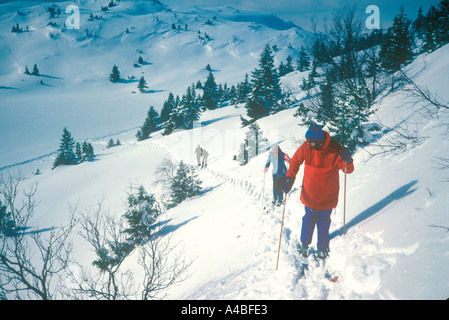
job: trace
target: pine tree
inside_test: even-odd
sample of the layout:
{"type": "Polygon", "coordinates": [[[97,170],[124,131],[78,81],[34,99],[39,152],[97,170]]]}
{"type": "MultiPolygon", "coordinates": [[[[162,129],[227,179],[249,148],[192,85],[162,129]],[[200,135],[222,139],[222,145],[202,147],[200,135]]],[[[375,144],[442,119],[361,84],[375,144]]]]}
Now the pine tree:
{"type": "Polygon", "coordinates": [[[41,75],[40,74],[36,64],[35,64],[33,68],[33,72],[30,74],[37,76],[41,75]]]}
{"type": "Polygon", "coordinates": [[[76,158],[76,157],[73,150],[75,145],[74,139],[72,138],[71,133],[66,129],[68,128],[64,128],[63,133],[61,140],[60,146],[58,150],[59,153],[55,160],[53,164],[53,169],[60,165],[62,165],[73,164],[76,158]]]}
{"type": "Polygon", "coordinates": [[[237,87],[237,101],[240,103],[244,103],[247,101],[248,97],[251,92],[251,85],[248,79],[248,74],[245,74],[245,80],[238,84],[237,87]]]}
{"type": "Polygon", "coordinates": [[[82,162],[83,160],[83,154],[81,148],[81,146],[79,142],[76,142],[75,149],[75,155],[78,162],[82,162]]]}
{"type": "Polygon", "coordinates": [[[438,23],[439,44],[442,45],[449,43],[449,0],[442,0],[438,5],[439,8],[438,23]]]}
{"type": "Polygon", "coordinates": [[[245,134],[245,138],[243,142],[240,146],[239,151],[235,159],[240,162],[241,165],[245,165],[253,158],[257,156],[260,152],[262,141],[267,140],[263,138],[263,133],[258,124],[255,122],[248,125],[248,129],[245,134]]]}
{"type": "Polygon", "coordinates": [[[144,76],[142,76],[139,81],[138,86],[137,86],[139,90],[141,93],[145,93],[146,92],[148,88],[146,80],[145,81],[144,76]]]}
{"type": "Polygon", "coordinates": [[[123,232],[129,235],[128,241],[138,245],[142,244],[144,240],[148,239],[151,235],[153,224],[161,213],[161,209],[159,204],[153,194],[148,193],[143,186],[139,186],[136,193],[133,193],[133,189],[128,195],[127,204],[128,208],[125,214],[123,215],[129,226],[123,232]]]}
{"type": "Polygon", "coordinates": [[[11,213],[7,211],[7,206],[3,205],[0,199],[0,235],[3,234],[6,236],[10,236],[14,235],[16,226],[16,222],[15,222],[11,213]]]}
{"type": "Polygon", "coordinates": [[[318,105],[318,109],[316,113],[316,122],[321,123],[325,125],[329,120],[333,119],[335,110],[334,107],[335,101],[334,94],[334,90],[333,83],[331,75],[327,74],[325,79],[320,85],[321,92],[320,95],[320,100],[318,105]]]}
{"type": "Polygon", "coordinates": [[[268,115],[273,111],[279,111],[282,105],[280,101],[282,98],[282,94],[279,82],[279,78],[276,70],[274,66],[274,58],[270,46],[267,44],[264,49],[259,60],[259,68],[253,71],[252,76],[252,91],[245,106],[247,110],[247,115],[254,121],[268,115]]]}
{"type": "Polygon", "coordinates": [[[110,73],[110,78],[109,78],[111,82],[115,83],[119,81],[120,79],[120,73],[117,66],[115,65],[114,64],[112,71],[111,75],[110,73]]]}
{"type": "Polygon", "coordinates": [[[170,185],[170,200],[167,207],[171,208],[177,205],[186,199],[193,196],[197,195],[202,190],[201,185],[202,181],[198,179],[198,176],[194,167],[186,164],[182,160],[178,167],[174,176],[171,180],[170,185]]]}
{"type": "Polygon", "coordinates": [[[147,116],[144,123],[140,129],[138,131],[136,135],[138,141],[140,141],[148,139],[151,133],[156,131],[160,123],[160,120],[159,115],[152,105],[147,113],[147,116]]]}
{"type": "Polygon", "coordinates": [[[218,106],[218,98],[217,85],[215,81],[215,79],[212,73],[210,71],[207,79],[203,86],[203,94],[202,101],[206,109],[211,109],[209,110],[216,109],[218,106]]]}
{"type": "Polygon", "coordinates": [[[370,116],[375,112],[371,109],[368,110],[358,107],[354,96],[343,91],[336,99],[333,118],[328,122],[329,132],[334,134],[334,138],[341,144],[350,150],[354,150],[359,145],[363,145],[367,143],[367,135],[365,125],[368,121],[370,116]]]}
{"type": "Polygon", "coordinates": [[[185,129],[189,129],[193,128],[193,123],[199,119],[200,115],[200,106],[197,100],[196,95],[195,88],[193,84],[192,86],[188,87],[185,96],[184,94],[181,101],[182,107],[182,116],[184,120],[183,126],[185,129]]]}
{"type": "Polygon", "coordinates": [[[309,69],[310,67],[310,58],[306,51],[304,47],[302,46],[300,50],[299,57],[297,63],[297,70],[303,72],[309,69]]]}
{"type": "Polygon", "coordinates": [[[175,100],[174,96],[172,92],[170,92],[168,98],[164,103],[161,112],[160,116],[160,120],[161,122],[165,122],[170,119],[170,114],[171,114],[175,107],[175,100]]]}
{"type": "Polygon", "coordinates": [[[395,17],[393,25],[389,29],[387,35],[388,39],[382,48],[382,54],[383,60],[382,65],[387,71],[392,72],[398,71],[401,67],[411,61],[413,56],[412,47],[413,41],[412,34],[410,30],[411,21],[407,18],[403,7],[401,7],[401,12],[395,17]]]}
{"type": "Polygon", "coordinates": [[[278,69],[278,73],[279,77],[281,77],[293,71],[295,71],[294,70],[292,62],[292,57],[289,55],[286,60],[286,61],[285,65],[284,62],[281,61],[281,63],[278,69]]]}
{"type": "Polygon", "coordinates": [[[84,140],[82,147],[82,160],[84,161],[88,161],[93,160],[94,156],[94,153],[93,146],[89,143],[85,141],[84,140]]]}

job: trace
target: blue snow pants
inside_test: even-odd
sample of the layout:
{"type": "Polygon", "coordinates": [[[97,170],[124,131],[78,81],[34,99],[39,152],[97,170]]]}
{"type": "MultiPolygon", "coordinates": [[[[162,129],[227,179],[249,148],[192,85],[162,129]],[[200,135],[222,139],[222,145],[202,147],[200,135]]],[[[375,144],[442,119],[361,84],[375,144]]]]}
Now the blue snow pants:
{"type": "Polygon", "coordinates": [[[305,207],[305,214],[302,219],[301,238],[301,243],[304,245],[311,245],[313,233],[316,225],[317,229],[317,249],[321,251],[327,251],[329,247],[329,230],[331,221],[330,217],[333,209],[326,210],[322,210],[312,209],[306,206],[305,207]]]}

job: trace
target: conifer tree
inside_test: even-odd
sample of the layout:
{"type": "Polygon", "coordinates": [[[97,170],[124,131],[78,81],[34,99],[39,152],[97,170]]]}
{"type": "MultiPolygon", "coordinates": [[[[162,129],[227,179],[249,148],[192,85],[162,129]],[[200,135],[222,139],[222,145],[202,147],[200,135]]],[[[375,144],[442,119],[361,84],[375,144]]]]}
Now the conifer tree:
{"type": "Polygon", "coordinates": [[[248,74],[245,74],[245,78],[244,81],[243,81],[237,85],[237,101],[240,103],[244,103],[247,101],[248,97],[251,92],[251,85],[248,79],[248,74]]]}
{"type": "Polygon", "coordinates": [[[3,234],[7,236],[12,236],[15,232],[16,222],[15,222],[11,213],[7,211],[7,206],[3,205],[0,199],[0,235],[3,234]]]}
{"type": "Polygon", "coordinates": [[[120,79],[120,73],[117,66],[115,65],[114,64],[112,71],[111,75],[110,73],[110,78],[109,78],[111,82],[115,83],[119,81],[120,79]]]}
{"type": "Polygon", "coordinates": [[[387,40],[382,48],[381,55],[383,59],[382,65],[388,72],[396,72],[404,65],[411,61],[413,54],[412,50],[413,38],[410,29],[411,21],[407,18],[403,7],[401,7],[401,12],[395,17],[393,25],[389,29],[387,33],[387,40]]]}
{"type": "Polygon", "coordinates": [[[73,150],[75,145],[74,139],[72,138],[71,133],[66,129],[68,128],[64,128],[63,133],[61,140],[60,146],[58,150],[59,153],[56,158],[53,164],[53,169],[60,165],[73,164],[76,158],[76,157],[73,150]]]}
{"type": "Polygon", "coordinates": [[[215,81],[215,79],[212,73],[210,71],[207,79],[203,86],[203,93],[202,100],[204,105],[206,109],[211,109],[209,110],[216,109],[218,106],[218,98],[217,85],[215,81]]]}
{"type": "Polygon", "coordinates": [[[140,129],[138,131],[136,135],[136,136],[139,142],[140,141],[148,139],[151,133],[156,131],[160,123],[160,120],[159,115],[153,106],[152,105],[147,113],[147,116],[144,123],[140,129]]]}
{"type": "Polygon", "coordinates": [[[437,31],[439,35],[439,39],[440,45],[445,45],[443,44],[449,43],[449,0],[442,0],[438,5],[439,9],[438,22],[438,27],[437,31]]]}
{"type": "Polygon", "coordinates": [[[142,244],[144,240],[148,239],[151,235],[153,224],[161,213],[161,209],[153,194],[148,193],[143,186],[139,186],[136,192],[131,191],[128,195],[127,202],[128,208],[125,214],[123,215],[129,226],[123,232],[129,235],[128,241],[136,245],[142,244]]]}
{"type": "Polygon", "coordinates": [[[316,121],[325,125],[329,120],[333,119],[335,110],[334,107],[335,102],[334,93],[334,89],[332,80],[330,75],[327,74],[325,79],[320,85],[321,90],[320,95],[320,100],[318,104],[318,109],[316,113],[316,121]]]}
{"type": "Polygon", "coordinates": [[[170,92],[168,98],[164,103],[161,112],[160,116],[160,120],[161,122],[165,122],[170,119],[170,114],[171,114],[175,107],[175,100],[174,96],[172,92],[170,92]]]}
{"type": "Polygon", "coordinates": [[[252,91],[245,106],[247,110],[247,115],[252,119],[249,121],[254,121],[260,118],[268,115],[273,111],[278,111],[281,109],[282,105],[281,101],[282,97],[278,74],[274,66],[274,59],[272,51],[268,43],[261,54],[259,61],[259,68],[254,70],[252,74],[252,91]]]}
{"type": "Polygon", "coordinates": [[[197,100],[196,95],[195,88],[193,84],[192,86],[188,87],[185,96],[184,94],[181,101],[182,107],[182,116],[184,120],[183,126],[185,129],[189,129],[193,128],[193,123],[199,119],[200,115],[200,106],[197,100]]]}
{"type": "Polygon", "coordinates": [[[375,112],[371,109],[366,110],[362,108],[355,103],[355,97],[352,95],[342,91],[336,98],[336,102],[334,108],[333,116],[328,123],[329,131],[339,143],[351,150],[353,150],[360,144],[366,144],[367,141],[365,125],[368,121],[370,116],[375,112]]]}
{"type": "Polygon", "coordinates": [[[302,72],[308,70],[310,67],[310,58],[305,49],[303,45],[300,50],[299,57],[297,63],[297,70],[302,72]]]}
{"type": "Polygon", "coordinates": [[[83,142],[82,151],[82,160],[85,161],[89,161],[93,159],[94,157],[94,150],[92,144],[85,141],[83,142]]]}
{"type": "Polygon", "coordinates": [[[201,185],[202,181],[199,179],[195,169],[193,166],[185,164],[182,160],[179,164],[175,174],[171,180],[170,185],[170,200],[167,207],[171,208],[177,205],[186,199],[193,196],[197,195],[202,190],[201,185]]]}
{"type": "Polygon", "coordinates": [[[78,142],[76,142],[75,149],[75,155],[78,162],[84,161],[83,160],[83,155],[80,143],[78,142]]]}
{"type": "Polygon", "coordinates": [[[148,88],[146,80],[145,81],[144,76],[142,76],[139,81],[138,86],[137,86],[139,90],[141,93],[145,93],[146,92],[148,88]]]}
{"type": "Polygon", "coordinates": [[[40,74],[36,64],[35,64],[33,68],[33,70],[31,74],[37,76],[41,75],[40,74]]]}

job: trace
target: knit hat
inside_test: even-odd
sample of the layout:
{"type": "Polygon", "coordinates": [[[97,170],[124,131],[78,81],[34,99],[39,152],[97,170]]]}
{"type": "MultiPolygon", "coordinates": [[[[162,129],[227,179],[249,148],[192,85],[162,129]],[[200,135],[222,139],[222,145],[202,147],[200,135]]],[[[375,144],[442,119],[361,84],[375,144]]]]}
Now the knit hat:
{"type": "Polygon", "coordinates": [[[319,125],[315,124],[311,124],[306,134],[306,138],[313,139],[319,141],[323,140],[324,136],[324,133],[319,125]]]}

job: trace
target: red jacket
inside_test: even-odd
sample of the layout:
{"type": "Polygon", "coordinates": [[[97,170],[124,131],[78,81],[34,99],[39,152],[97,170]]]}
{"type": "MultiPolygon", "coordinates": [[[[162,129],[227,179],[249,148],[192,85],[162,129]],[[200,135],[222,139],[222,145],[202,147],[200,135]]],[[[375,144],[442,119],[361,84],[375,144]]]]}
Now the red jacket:
{"type": "MultiPolygon", "coordinates": [[[[301,165],[305,162],[304,174],[300,199],[303,204],[312,209],[325,210],[335,208],[338,202],[339,186],[339,169],[345,172],[345,163],[341,157],[342,146],[335,141],[331,140],[329,133],[325,132],[325,142],[321,148],[317,150],[312,149],[309,143],[305,142],[300,146],[292,157],[286,177],[296,178],[298,172],[301,165]]],[[[346,172],[351,174],[354,170],[354,165],[351,161],[346,168],[346,172]]]]}

